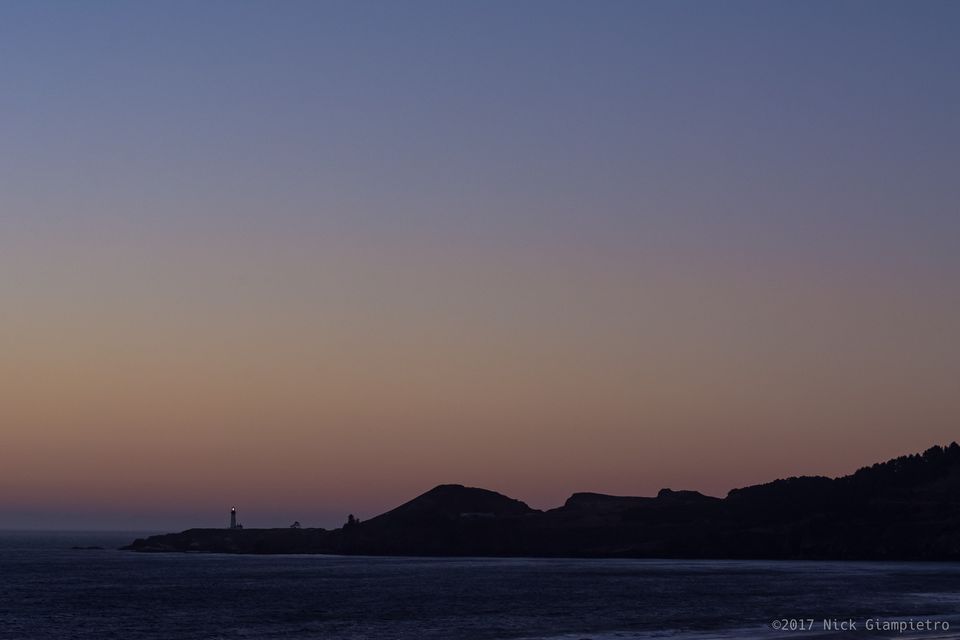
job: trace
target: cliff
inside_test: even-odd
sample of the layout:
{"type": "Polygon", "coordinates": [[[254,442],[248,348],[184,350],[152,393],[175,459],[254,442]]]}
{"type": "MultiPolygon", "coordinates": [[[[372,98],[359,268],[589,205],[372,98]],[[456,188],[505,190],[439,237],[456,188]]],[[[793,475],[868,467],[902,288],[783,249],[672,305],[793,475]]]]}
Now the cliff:
{"type": "Polygon", "coordinates": [[[380,516],[336,529],[196,529],[134,541],[127,549],[142,551],[196,551],[242,553],[319,553],[388,555],[631,557],[960,560],[960,447],[956,443],[864,468],[847,477],[795,477],[733,490],[723,500],[691,491],[661,490],[656,497],[631,497],[586,493],[573,494],[562,507],[542,512],[493,491],[444,484],[380,516]]]}

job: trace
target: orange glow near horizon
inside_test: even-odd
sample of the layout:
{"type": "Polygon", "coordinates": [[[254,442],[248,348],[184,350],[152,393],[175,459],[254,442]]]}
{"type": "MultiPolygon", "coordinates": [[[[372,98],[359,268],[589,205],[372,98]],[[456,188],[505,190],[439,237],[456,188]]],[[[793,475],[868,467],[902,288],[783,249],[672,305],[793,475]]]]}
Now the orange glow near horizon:
{"type": "Polygon", "coordinates": [[[663,486],[722,495],[732,488],[802,473],[833,475],[956,439],[960,407],[960,201],[959,52],[954,5],[813,6],[806,3],[496,3],[182,3],[45,6],[27,2],[4,8],[0,153],[0,527],[178,527],[222,524],[234,503],[246,524],[340,525],[348,512],[365,519],[444,482],[487,487],[542,508],[558,506],[575,490],[652,496],[663,486]]]}
{"type": "Polygon", "coordinates": [[[257,239],[247,238],[249,246],[178,253],[175,245],[154,250],[172,259],[159,264],[119,259],[125,248],[90,246],[61,274],[75,284],[55,293],[36,285],[16,289],[5,319],[13,327],[0,368],[6,461],[0,473],[4,499],[32,505],[86,504],[93,508],[177,513],[177,509],[214,509],[228,497],[242,497],[246,512],[352,511],[367,518],[441,482],[490,487],[543,508],[557,506],[574,490],[650,495],[665,485],[722,495],[730,488],[792,474],[845,474],[864,464],[950,440],[958,401],[951,388],[956,346],[944,342],[959,314],[949,300],[880,281],[884,274],[844,274],[851,282],[772,263],[760,274],[694,264],[695,257],[650,257],[637,269],[629,253],[596,255],[572,273],[562,249],[538,259],[489,258],[482,252],[379,247],[291,255],[278,250],[272,263],[248,264],[257,239]]]}

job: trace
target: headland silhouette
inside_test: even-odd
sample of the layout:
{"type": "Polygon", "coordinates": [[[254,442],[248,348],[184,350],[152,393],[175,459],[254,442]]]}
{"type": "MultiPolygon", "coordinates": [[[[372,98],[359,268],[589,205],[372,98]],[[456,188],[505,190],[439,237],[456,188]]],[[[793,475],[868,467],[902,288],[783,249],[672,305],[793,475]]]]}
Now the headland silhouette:
{"type": "Polygon", "coordinates": [[[733,490],[723,499],[691,491],[661,490],[656,497],[632,497],[576,492],[560,507],[540,512],[520,501],[489,490],[452,484],[440,485],[390,511],[363,522],[352,517],[339,529],[288,527],[272,529],[194,529],[136,540],[124,549],[145,552],[204,552],[272,554],[299,553],[378,555],[780,559],[857,560],[960,560],[960,447],[956,442],[870,466],[843,477],[793,477],[733,490]]]}

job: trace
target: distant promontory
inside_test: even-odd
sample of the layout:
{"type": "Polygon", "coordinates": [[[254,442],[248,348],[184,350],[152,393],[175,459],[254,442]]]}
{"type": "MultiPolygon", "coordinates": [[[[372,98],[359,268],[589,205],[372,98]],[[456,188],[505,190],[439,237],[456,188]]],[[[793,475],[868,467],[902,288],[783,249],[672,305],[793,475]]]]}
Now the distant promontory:
{"type": "Polygon", "coordinates": [[[441,485],[388,512],[364,522],[355,521],[335,530],[303,528],[255,529],[195,529],[136,540],[125,549],[144,552],[301,553],[372,555],[787,559],[852,560],[960,560],[960,446],[955,443],[872,465],[845,477],[793,477],[733,490],[723,500],[691,491],[661,490],[656,497],[626,497],[576,492],[560,507],[542,512],[494,491],[457,485],[441,485]]]}

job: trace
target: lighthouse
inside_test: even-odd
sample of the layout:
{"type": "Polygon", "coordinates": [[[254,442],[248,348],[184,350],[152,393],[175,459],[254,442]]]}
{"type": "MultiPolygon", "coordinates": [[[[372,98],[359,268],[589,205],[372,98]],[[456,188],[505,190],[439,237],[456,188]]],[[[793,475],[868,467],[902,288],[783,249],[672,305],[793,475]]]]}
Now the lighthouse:
{"type": "Polygon", "coordinates": [[[237,529],[237,511],[235,506],[231,508],[230,515],[230,529],[237,529]]]}

